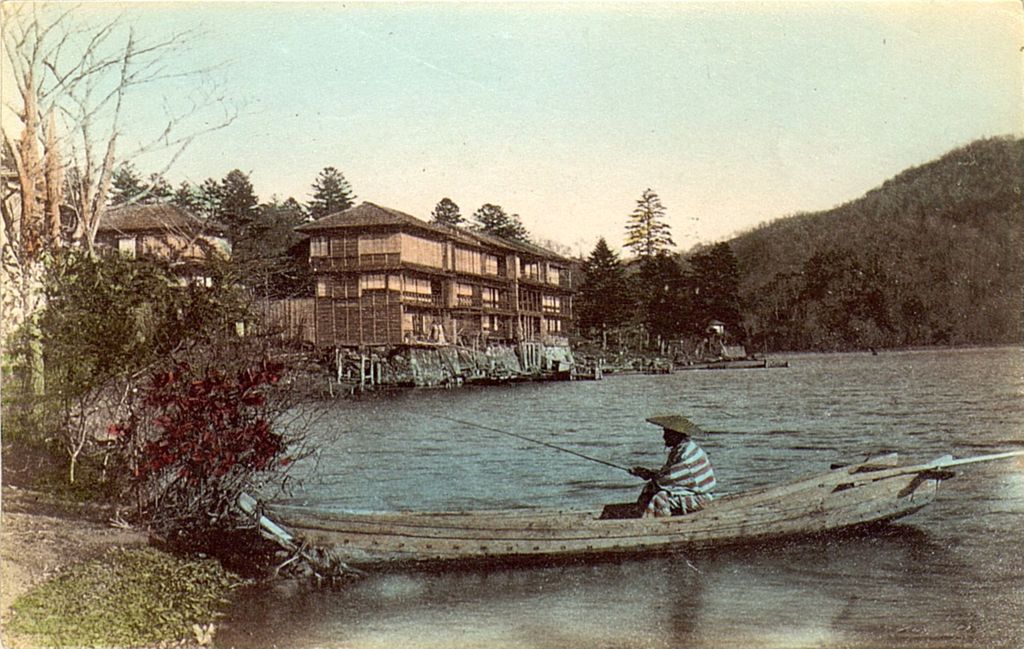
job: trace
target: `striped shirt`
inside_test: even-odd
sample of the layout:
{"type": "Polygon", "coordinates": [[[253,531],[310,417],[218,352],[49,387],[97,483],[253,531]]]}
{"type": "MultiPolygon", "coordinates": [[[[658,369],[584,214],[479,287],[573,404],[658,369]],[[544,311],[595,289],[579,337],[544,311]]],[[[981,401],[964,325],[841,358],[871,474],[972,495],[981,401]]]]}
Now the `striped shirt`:
{"type": "Polygon", "coordinates": [[[671,448],[664,466],[659,471],[655,481],[660,488],[673,494],[711,494],[716,486],[716,481],[711,464],[705,451],[692,440],[688,440],[671,448]]]}

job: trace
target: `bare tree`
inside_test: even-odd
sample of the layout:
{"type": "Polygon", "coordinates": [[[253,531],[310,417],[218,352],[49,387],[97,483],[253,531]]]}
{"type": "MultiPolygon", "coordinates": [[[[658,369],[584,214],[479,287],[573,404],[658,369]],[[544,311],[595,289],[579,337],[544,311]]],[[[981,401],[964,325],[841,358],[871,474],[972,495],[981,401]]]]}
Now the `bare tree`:
{"type": "Polygon", "coordinates": [[[4,315],[0,336],[4,342],[15,328],[31,320],[41,305],[41,256],[66,244],[81,245],[91,250],[108,201],[115,166],[143,155],[157,154],[164,160],[160,175],[166,172],[194,140],[206,133],[229,125],[237,115],[235,107],[224,102],[213,81],[214,68],[176,67],[174,54],[182,50],[195,34],[182,31],[154,39],[140,38],[133,23],[123,14],[102,22],[86,20],[72,5],[11,2],[2,4],[5,81],[3,112],[2,274],[4,315]],[[146,87],[166,88],[160,108],[135,94],[146,87]],[[142,131],[140,114],[152,119],[155,110],[162,110],[160,128],[148,133],[142,131]]]}

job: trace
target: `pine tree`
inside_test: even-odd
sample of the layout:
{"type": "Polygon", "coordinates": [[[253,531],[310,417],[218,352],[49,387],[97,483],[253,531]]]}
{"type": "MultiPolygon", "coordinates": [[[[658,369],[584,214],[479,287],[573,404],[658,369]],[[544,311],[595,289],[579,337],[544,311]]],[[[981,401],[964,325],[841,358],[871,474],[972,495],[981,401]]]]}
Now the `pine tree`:
{"type": "Polygon", "coordinates": [[[701,332],[709,320],[716,319],[724,323],[728,331],[735,335],[740,335],[741,320],[739,282],[740,276],[737,259],[728,243],[724,242],[715,245],[709,250],[694,255],[689,261],[693,270],[694,298],[695,316],[701,320],[691,325],[695,333],[701,332]]]}
{"type": "Polygon", "coordinates": [[[314,220],[333,213],[343,211],[351,207],[354,203],[356,197],[344,175],[334,167],[328,166],[319,173],[312,186],[313,190],[312,199],[309,203],[309,211],[314,220]]]}
{"type": "Polygon", "coordinates": [[[461,226],[466,220],[462,217],[459,206],[449,198],[445,197],[436,205],[432,213],[432,223],[450,226],[461,226]]]}
{"type": "Polygon", "coordinates": [[[630,295],[624,268],[616,253],[610,249],[604,238],[600,238],[593,251],[584,263],[583,268],[585,278],[576,297],[576,311],[578,315],[580,328],[584,333],[597,332],[601,334],[603,346],[607,344],[607,332],[626,323],[629,317],[633,300],[630,295]]]}
{"type": "Polygon", "coordinates": [[[303,238],[293,228],[307,221],[306,209],[292,197],[282,202],[275,195],[270,201],[260,205],[256,219],[249,230],[249,235],[242,243],[236,258],[240,263],[244,263],[244,275],[251,286],[260,293],[274,297],[291,297],[310,294],[312,283],[310,268],[303,258],[289,253],[291,248],[303,238]]]}
{"type": "Polygon", "coordinates": [[[139,198],[145,194],[147,188],[140,175],[131,163],[124,163],[113,173],[112,182],[110,204],[115,206],[138,202],[139,198]]]}
{"type": "Polygon", "coordinates": [[[640,298],[640,309],[647,332],[654,339],[667,340],[685,332],[687,317],[691,310],[686,284],[686,278],[681,267],[674,257],[663,251],[650,257],[643,257],[640,262],[640,267],[635,279],[635,292],[640,298]]]}
{"type": "Polygon", "coordinates": [[[110,202],[113,206],[131,204],[153,204],[166,203],[172,199],[174,192],[167,180],[160,173],[152,173],[145,182],[131,163],[126,163],[121,165],[113,175],[110,202]]]}
{"type": "Polygon", "coordinates": [[[195,192],[197,213],[204,218],[216,220],[220,218],[220,207],[224,192],[220,182],[212,178],[207,178],[198,188],[195,192]]]}
{"type": "Polygon", "coordinates": [[[490,204],[484,204],[473,215],[476,226],[481,232],[509,240],[529,243],[529,236],[518,215],[514,214],[508,215],[501,206],[490,204]]]}
{"type": "Polygon", "coordinates": [[[236,168],[228,173],[220,184],[221,192],[219,206],[219,219],[235,232],[236,236],[246,229],[256,219],[258,201],[248,175],[236,168]]]}
{"type": "Polygon", "coordinates": [[[203,214],[201,201],[198,190],[187,181],[182,181],[171,198],[171,202],[175,205],[198,216],[203,214]]]}
{"type": "Polygon", "coordinates": [[[174,194],[174,190],[166,179],[160,173],[151,173],[148,179],[147,194],[143,202],[150,203],[165,203],[170,201],[174,194]]]}
{"type": "Polygon", "coordinates": [[[650,258],[667,251],[675,244],[671,236],[670,226],[664,222],[666,211],[657,194],[648,188],[643,193],[631,215],[626,227],[626,246],[642,259],[650,258]]]}

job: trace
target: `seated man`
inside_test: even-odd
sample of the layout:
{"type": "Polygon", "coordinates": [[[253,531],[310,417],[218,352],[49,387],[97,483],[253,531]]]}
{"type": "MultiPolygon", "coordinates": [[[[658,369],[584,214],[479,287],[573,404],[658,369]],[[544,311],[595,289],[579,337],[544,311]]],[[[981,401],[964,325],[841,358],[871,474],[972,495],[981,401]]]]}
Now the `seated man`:
{"type": "Polygon", "coordinates": [[[648,481],[638,500],[644,516],[668,516],[684,514],[698,510],[713,498],[716,482],[712,466],[705,452],[690,438],[691,434],[701,432],[699,428],[684,417],[677,415],[650,417],[647,422],[663,427],[664,445],[669,448],[667,460],[661,469],[656,471],[642,467],[635,467],[630,470],[631,474],[648,481]]]}

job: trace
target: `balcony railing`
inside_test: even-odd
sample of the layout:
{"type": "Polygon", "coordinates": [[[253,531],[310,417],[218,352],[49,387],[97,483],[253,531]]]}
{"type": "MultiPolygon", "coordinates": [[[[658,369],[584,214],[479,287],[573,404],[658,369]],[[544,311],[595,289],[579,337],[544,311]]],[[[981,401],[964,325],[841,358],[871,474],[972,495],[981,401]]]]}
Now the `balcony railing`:
{"type": "Polygon", "coordinates": [[[404,292],[402,295],[402,302],[409,305],[433,307],[443,307],[443,301],[438,297],[430,295],[404,292]]]}
{"type": "Polygon", "coordinates": [[[310,257],[311,268],[315,271],[322,271],[345,270],[368,268],[395,267],[401,265],[400,253],[382,253],[380,254],[366,254],[355,257],[350,256],[346,257],[310,257]]]}
{"type": "Polygon", "coordinates": [[[481,306],[486,310],[507,311],[512,310],[512,306],[509,300],[488,301],[484,300],[481,306]]]}

